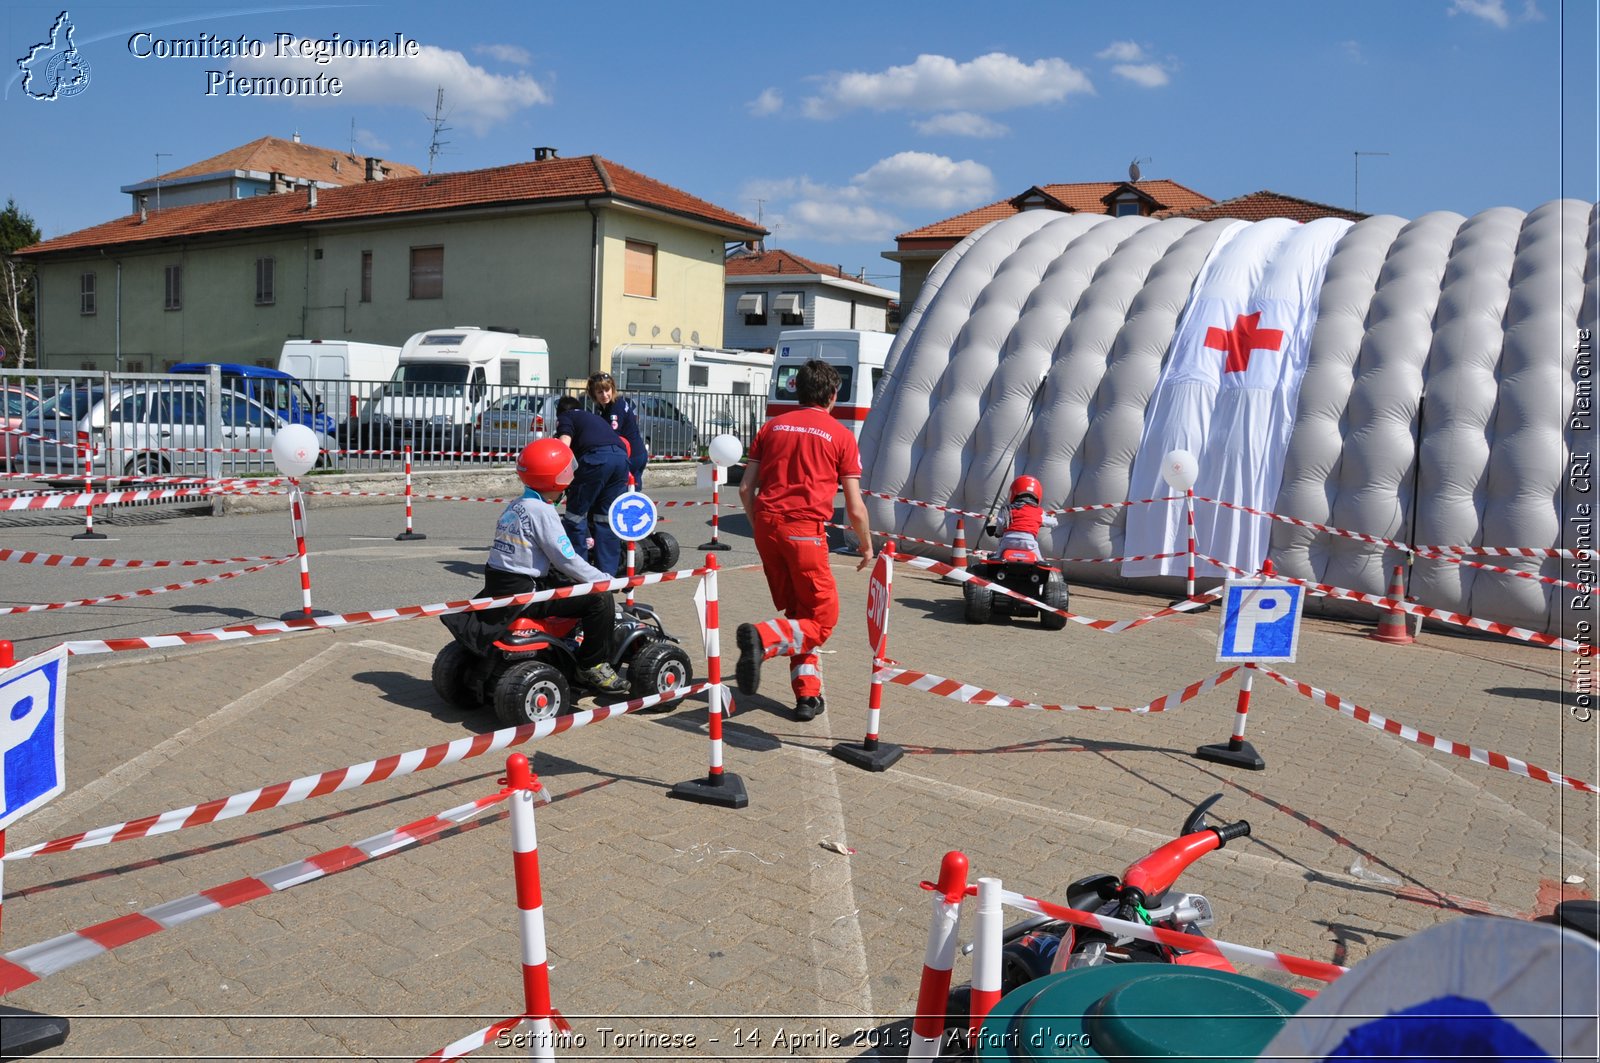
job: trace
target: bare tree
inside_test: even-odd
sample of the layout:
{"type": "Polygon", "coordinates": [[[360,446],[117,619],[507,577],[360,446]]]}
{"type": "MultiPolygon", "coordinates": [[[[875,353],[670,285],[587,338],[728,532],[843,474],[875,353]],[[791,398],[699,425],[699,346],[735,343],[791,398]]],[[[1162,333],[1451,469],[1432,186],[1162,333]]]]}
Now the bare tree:
{"type": "Polygon", "coordinates": [[[39,242],[40,232],[30,216],[18,208],[13,199],[9,199],[4,210],[0,212],[0,347],[4,351],[0,364],[25,368],[28,363],[30,340],[35,330],[35,314],[33,280],[35,269],[30,262],[16,258],[12,252],[39,242]]]}

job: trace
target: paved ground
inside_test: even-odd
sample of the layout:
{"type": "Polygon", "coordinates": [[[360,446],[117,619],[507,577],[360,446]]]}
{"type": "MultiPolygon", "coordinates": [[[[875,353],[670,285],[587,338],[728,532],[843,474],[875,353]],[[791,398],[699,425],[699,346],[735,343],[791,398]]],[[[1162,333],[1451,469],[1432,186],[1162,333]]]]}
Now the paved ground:
{"type": "MultiPolygon", "coordinates": [[[[1595,881],[1596,801],[1403,742],[1258,679],[1247,735],[1269,763],[1258,773],[1196,761],[1194,747],[1226,739],[1234,715],[1232,686],[1154,717],[978,708],[893,686],[885,692],[882,736],[907,752],[887,773],[862,773],[827,754],[836,741],[859,742],[866,724],[865,576],[838,558],[845,616],[824,657],[830,710],[810,724],[791,719],[780,666],[728,723],[726,761],[751,795],[742,812],[669,800],[668,788],[707,772],[704,701],[663,714],[626,716],[524,746],[557,799],[537,812],[555,1002],[585,1041],[562,1058],[859,1058],[879,1039],[899,1037],[915,999],[930,901],[919,887],[949,848],[1021,892],[1056,898],[1072,878],[1120,868],[1173,833],[1193,801],[1221,790],[1223,817],[1251,819],[1255,836],[1201,861],[1183,882],[1213,900],[1219,938],[1349,964],[1391,941],[1468,910],[1524,915],[1549,908],[1571,874],[1595,881]]],[[[57,1058],[414,1059],[521,1007],[509,826],[499,810],[432,841],[126,945],[10,995],[9,1004],[70,1016],[74,1034],[57,1058]]],[[[426,679],[445,632],[435,619],[173,651],[74,658],[69,685],[68,793],[9,829],[11,848],[493,729],[491,717],[446,708],[426,679]]],[[[498,790],[503,753],[182,832],[6,865],[3,946],[7,951],[348,844],[498,790]]],[[[1364,626],[1311,620],[1288,673],[1407,724],[1594,781],[1596,726],[1573,721],[1560,706],[1561,655],[1497,640],[1429,632],[1413,647],[1370,642],[1364,626]]],[[[1215,672],[1215,613],[1163,622],[1112,637],[1074,624],[1056,634],[1028,623],[964,625],[958,589],[903,567],[895,575],[889,652],[905,665],[1046,703],[1137,705],[1215,672]]],[[[417,510],[426,542],[398,543],[400,507],[313,508],[309,531],[314,603],[336,612],[447,600],[474,592],[495,506],[433,503],[417,510]]],[[[189,592],[0,620],[23,654],[68,639],[172,632],[276,616],[300,603],[291,565],[189,592]]],[[[0,546],[117,558],[205,558],[286,553],[288,522],[282,511],[222,518],[127,515],[106,526],[108,542],[74,544],[70,522],[1,528],[0,546]]],[[[10,602],[61,601],[195,578],[203,569],[77,570],[5,565],[10,602]]],[[[760,572],[736,568],[721,578],[723,632],[770,609],[760,572]]],[[[690,581],[645,591],[699,661],[690,581]]],[[[1160,605],[1157,599],[1078,587],[1072,607],[1094,617],[1129,618],[1160,605]]],[[[704,509],[675,509],[670,529],[690,548],[705,538],[704,509]]],[[[730,567],[754,561],[741,517],[723,520],[730,567]]],[[[660,498],[701,498],[692,488],[667,488],[660,498]]]]}

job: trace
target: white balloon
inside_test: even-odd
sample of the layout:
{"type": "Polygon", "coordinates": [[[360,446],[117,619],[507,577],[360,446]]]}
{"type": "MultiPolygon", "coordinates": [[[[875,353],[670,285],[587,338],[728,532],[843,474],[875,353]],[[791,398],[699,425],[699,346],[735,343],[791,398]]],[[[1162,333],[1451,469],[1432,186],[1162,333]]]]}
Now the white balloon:
{"type": "Polygon", "coordinates": [[[1187,450],[1177,449],[1168,453],[1163,460],[1163,476],[1167,483],[1175,489],[1185,491],[1192,488],[1198,477],[1198,463],[1194,454],[1187,450]]]}
{"type": "Polygon", "coordinates": [[[739,439],[732,435],[724,434],[713,437],[708,446],[708,455],[714,463],[721,466],[729,466],[738,462],[743,455],[743,446],[739,439]]]}
{"type": "Polygon", "coordinates": [[[281,473],[288,477],[297,478],[311,469],[318,459],[320,445],[316,434],[306,425],[294,424],[281,429],[274,435],[271,447],[274,461],[281,473]]]}

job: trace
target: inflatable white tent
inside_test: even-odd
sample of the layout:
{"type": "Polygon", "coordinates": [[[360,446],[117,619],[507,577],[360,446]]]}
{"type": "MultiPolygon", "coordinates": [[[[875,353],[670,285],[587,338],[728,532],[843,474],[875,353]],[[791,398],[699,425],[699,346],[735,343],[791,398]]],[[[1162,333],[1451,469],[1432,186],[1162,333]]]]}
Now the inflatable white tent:
{"type": "MultiPolygon", "coordinates": [[[[1411,221],[1380,215],[1357,222],[1197,221],[1028,211],[982,228],[947,253],[928,277],[893,346],[879,394],[863,430],[864,486],[874,492],[985,513],[1014,475],[1027,472],[1044,482],[1050,508],[1144,500],[1170,494],[1158,475],[1164,453],[1181,445],[1201,458],[1197,495],[1414,545],[1594,549],[1592,526],[1578,518],[1595,499],[1587,477],[1573,474],[1596,448],[1592,416],[1572,416],[1592,395],[1592,353],[1579,342],[1597,327],[1597,205],[1560,199],[1528,212],[1500,207],[1468,218],[1441,211],[1411,221]]],[[[1208,504],[1195,506],[1201,553],[1254,572],[1266,554],[1283,573],[1381,594],[1404,552],[1208,504]]],[[[1578,617],[1569,588],[1420,556],[1408,577],[1409,594],[1428,605],[1569,636],[1578,617]]],[[[1040,538],[1046,555],[1062,558],[1109,558],[1184,550],[1181,502],[1073,513],[1040,538]]],[[[954,516],[872,497],[873,527],[949,543],[954,516]]],[[[1184,557],[1149,565],[1069,564],[1068,577],[1084,582],[1184,572],[1184,557]]],[[[1594,567],[1557,559],[1485,557],[1476,560],[1570,581],[1594,567]]]]}

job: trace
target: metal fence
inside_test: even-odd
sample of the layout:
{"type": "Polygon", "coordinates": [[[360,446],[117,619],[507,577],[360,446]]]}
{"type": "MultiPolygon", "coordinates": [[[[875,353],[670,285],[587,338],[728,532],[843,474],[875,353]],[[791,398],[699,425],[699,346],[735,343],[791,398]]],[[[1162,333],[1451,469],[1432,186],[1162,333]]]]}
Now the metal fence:
{"type": "MultiPolygon", "coordinates": [[[[0,393],[6,399],[0,453],[11,486],[32,477],[62,481],[172,476],[243,477],[272,475],[271,437],[283,424],[300,423],[316,430],[326,451],[319,468],[366,472],[397,470],[409,445],[416,465],[433,468],[511,460],[529,439],[554,432],[557,399],[568,392],[584,399],[581,389],[532,390],[496,385],[419,381],[292,380],[224,376],[214,367],[204,374],[168,374],[0,370],[0,393]]],[[[625,395],[634,404],[652,460],[699,458],[714,435],[732,434],[747,446],[765,417],[766,395],[634,391],[625,395]]]]}

